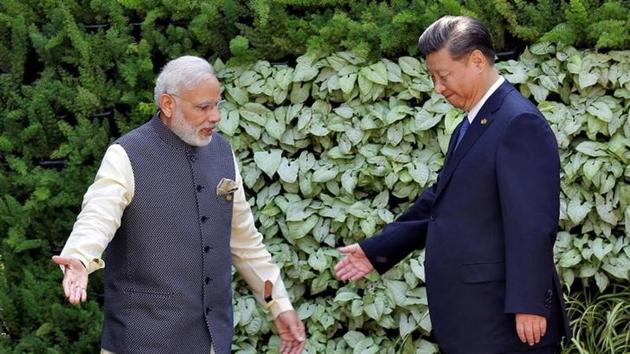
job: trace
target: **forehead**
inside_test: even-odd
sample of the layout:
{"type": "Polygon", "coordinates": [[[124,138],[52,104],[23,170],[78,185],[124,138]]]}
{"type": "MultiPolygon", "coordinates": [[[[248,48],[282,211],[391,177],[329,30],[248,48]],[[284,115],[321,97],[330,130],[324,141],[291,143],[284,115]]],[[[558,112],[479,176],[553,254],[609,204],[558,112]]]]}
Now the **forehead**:
{"type": "Polygon", "coordinates": [[[455,69],[456,65],[461,64],[461,63],[453,59],[449,52],[447,48],[443,48],[426,56],[426,65],[428,70],[433,73],[441,71],[449,71],[455,69]]]}
{"type": "Polygon", "coordinates": [[[208,73],[196,86],[189,88],[185,88],[181,90],[181,95],[185,96],[194,97],[204,97],[208,96],[212,97],[216,96],[220,94],[220,84],[216,78],[208,73]]]}

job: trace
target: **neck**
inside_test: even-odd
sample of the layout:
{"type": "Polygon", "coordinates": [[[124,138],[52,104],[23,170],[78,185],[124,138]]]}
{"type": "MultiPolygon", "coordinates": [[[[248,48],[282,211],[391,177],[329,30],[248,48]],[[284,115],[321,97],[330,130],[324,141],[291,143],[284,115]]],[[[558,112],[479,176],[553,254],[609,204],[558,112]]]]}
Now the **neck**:
{"type": "Polygon", "coordinates": [[[480,74],[479,80],[479,84],[475,93],[474,98],[469,106],[464,109],[468,113],[482,98],[488,91],[493,84],[498,80],[499,76],[498,72],[494,67],[490,67],[485,71],[480,74]]]}

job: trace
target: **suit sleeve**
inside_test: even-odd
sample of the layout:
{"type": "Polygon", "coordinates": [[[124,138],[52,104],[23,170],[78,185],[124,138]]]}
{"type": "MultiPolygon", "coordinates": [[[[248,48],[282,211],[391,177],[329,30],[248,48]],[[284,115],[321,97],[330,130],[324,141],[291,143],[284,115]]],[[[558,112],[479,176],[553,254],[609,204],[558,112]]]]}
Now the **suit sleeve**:
{"type": "Polygon", "coordinates": [[[360,246],[376,270],[381,274],[387,271],[413,251],[424,247],[425,243],[428,223],[431,207],[433,203],[437,186],[437,182],[432,186],[425,190],[409,209],[393,222],[385,226],[381,233],[366,240],[360,242],[360,246]]]}
{"type": "Polygon", "coordinates": [[[497,177],[504,233],[506,272],[506,289],[505,312],[534,314],[549,316],[549,310],[545,305],[545,297],[552,287],[554,270],[553,255],[553,246],[557,230],[559,214],[560,165],[558,149],[555,136],[542,116],[534,113],[527,113],[514,118],[507,128],[497,152],[497,177]]]}

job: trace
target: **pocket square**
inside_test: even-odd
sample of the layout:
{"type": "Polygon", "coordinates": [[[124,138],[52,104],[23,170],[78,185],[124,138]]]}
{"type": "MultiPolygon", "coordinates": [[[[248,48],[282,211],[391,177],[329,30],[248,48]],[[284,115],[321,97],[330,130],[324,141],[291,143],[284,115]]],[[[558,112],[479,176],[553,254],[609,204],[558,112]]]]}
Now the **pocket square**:
{"type": "Polygon", "coordinates": [[[233,195],[236,190],[238,190],[238,187],[235,181],[226,178],[222,178],[218,184],[216,190],[217,195],[223,197],[227,200],[230,201],[233,199],[233,195]]]}

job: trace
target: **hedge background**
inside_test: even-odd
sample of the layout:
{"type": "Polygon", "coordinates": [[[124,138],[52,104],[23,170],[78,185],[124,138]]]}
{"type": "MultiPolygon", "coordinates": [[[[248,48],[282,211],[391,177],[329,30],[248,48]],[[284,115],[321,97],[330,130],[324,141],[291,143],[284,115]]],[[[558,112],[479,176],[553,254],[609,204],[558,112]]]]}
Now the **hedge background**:
{"type": "MultiPolygon", "coordinates": [[[[437,175],[450,134],[463,115],[434,94],[422,62],[413,58],[417,36],[435,19],[446,13],[479,15],[491,29],[502,54],[499,68],[506,78],[537,103],[556,132],[563,160],[561,229],[556,246],[557,264],[572,300],[572,317],[577,320],[589,298],[611,298],[622,310],[609,312],[623,320],[603,336],[617,339],[619,353],[629,350],[630,299],[623,289],[629,285],[630,244],[630,115],[629,4],[618,1],[416,1],[226,1],[28,1],[6,0],[0,4],[0,241],[0,348],[3,352],[96,353],[100,334],[102,271],[91,276],[88,302],[78,308],[64,303],[58,270],[49,259],[60,250],[78,213],[83,193],[91,182],[108,143],[147,120],[153,112],[152,89],[157,70],[169,59],[184,54],[200,55],[214,62],[229,104],[225,107],[221,129],[235,147],[257,223],[275,260],[282,265],[285,281],[309,333],[308,352],[434,352],[423,285],[422,252],[415,254],[383,277],[348,285],[335,281],[331,271],[339,256],[334,247],[368,237],[401,212],[437,175]]],[[[279,345],[266,318],[240,280],[235,285],[236,352],[247,353],[271,351],[279,345]]],[[[596,352],[604,347],[580,337],[566,352],[596,352]]],[[[573,331],[585,331],[589,324],[580,323],[573,331]]]]}

